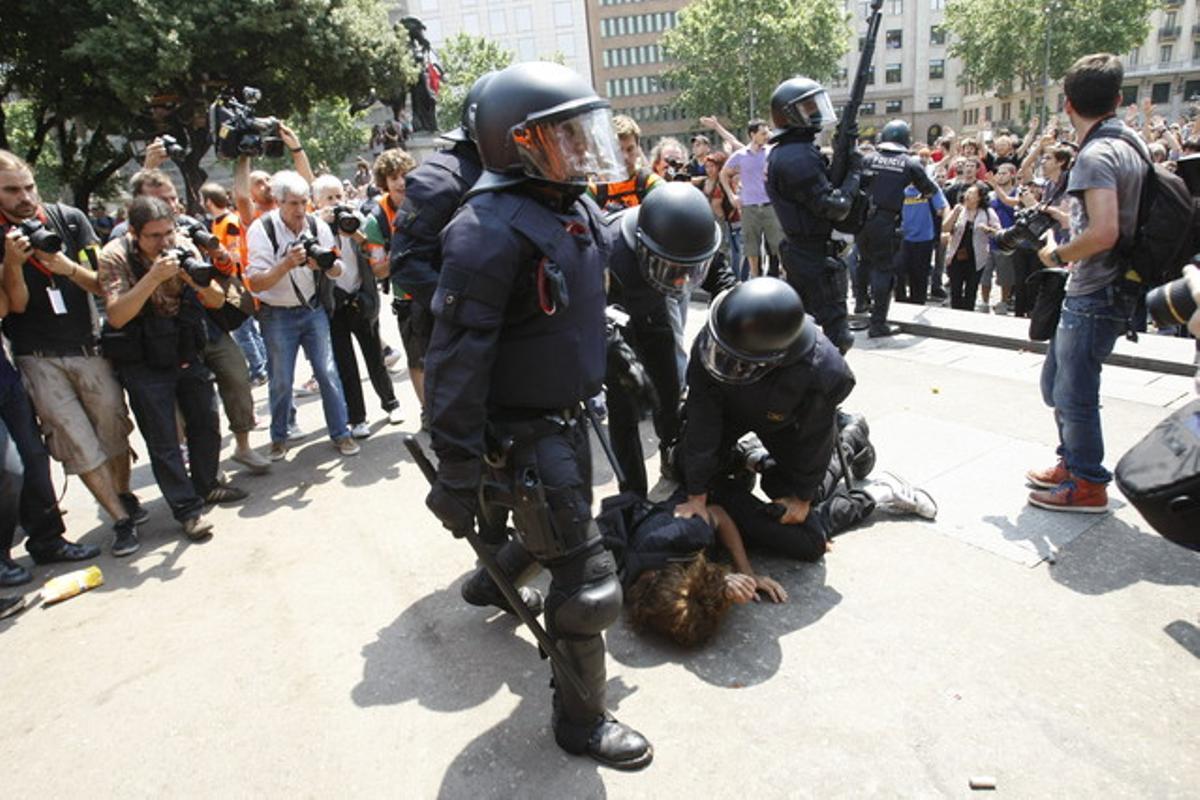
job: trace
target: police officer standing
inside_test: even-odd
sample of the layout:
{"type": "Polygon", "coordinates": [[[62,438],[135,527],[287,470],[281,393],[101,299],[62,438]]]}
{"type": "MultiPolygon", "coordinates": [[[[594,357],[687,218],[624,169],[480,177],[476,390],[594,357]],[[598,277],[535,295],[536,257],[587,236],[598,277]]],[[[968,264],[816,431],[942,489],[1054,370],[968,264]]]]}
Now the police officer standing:
{"type": "Polygon", "coordinates": [[[436,320],[427,360],[426,398],[439,470],[426,504],[452,532],[466,530],[491,503],[512,511],[518,541],[553,576],[544,608],[547,630],[588,691],[580,692],[555,667],[553,729],[561,748],[617,768],[638,769],[652,761],[652,747],[641,734],[615,720],[606,710],[604,630],[620,616],[621,591],[613,558],[603,545],[592,516],[590,446],[581,419],[582,403],[601,389],[605,364],[603,275],[608,252],[599,208],[583,195],[589,178],[607,182],[621,176],[609,105],[578,75],[559,65],[535,62],[512,65],[491,78],[476,110],[475,129],[484,173],[442,235],[442,270],[431,306],[436,320]]]}
{"type": "MultiPolygon", "coordinates": [[[[439,237],[470,188],[480,178],[482,167],[474,140],[473,118],[480,96],[494,72],[489,72],[477,79],[468,92],[463,104],[459,127],[442,135],[453,145],[431,155],[405,177],[405,199],[393,222],[393,233],[389,251],[391,281],[395,298],[411,295],[408,323],[416,352],[409,357],[421,361],[431,336],[434,318],[430,307],[441,267],[441,251],[439,237]]],[[[424,404],[423,371],[410,369],[418,399],[424,404]]]]}
{"type": "Polygon", "coordinates": [[[855,207],[861,179],[861,155],[851,151],[845,178],[840,187],[830,183],[829,172],[815,140],[820,131],[836,120],[827,91],[818,83],[803,76],[783,81],[771,97],[772,120],[777,130],[772,139],[775,144],[767,160],[767,190],[786,235],[781,251],[788,281],[800,295],[806,307],[841,353],[845,353],[854,343],[848,326],[846,302],[848,283],[846,265],[839,259],[840,246],[831,239],[832,229],[850,219],[855,207]]]}
{"type": "MultiPolygon", "coordinates": [[[[676,440],[680,426],[679,409],[681,386],[675,358],[675,343],[668,302],[684,295],[707,275],[721,243],[721,234],[705,196],[687,183],[664,183],[637,206],[621,212],[615,221],[608,294],[609,301],[630,316],[621,334],[645,369],[658,401],[653,417],[655,431],[662,451],[676,440]]],[[[648,487],[638,420],[638,379],[622,359],[614,356],[610,345],[607,398],[613,450],[625,476],[620,489],[646,494],[648,487]]]]}
{"type": "Polygon", "coordinates": [[[885,125],[881,132],[877,150],[863,157],[863,172],[870,177],[867,190],[873,200],[873,209],[862,230],[856,238],[860,260],[860,269],[865,271],[870,286],[871,302],[869,338],[894,336],[900,330],[886,322],[897,271],[901,268],[902,214],[906,186],[915,185],[923,200],[937,193],[937,187],[930,179],[918,159],[908,154],[911,141],[910,127],[904,120],[896,119],[885,125]]]}

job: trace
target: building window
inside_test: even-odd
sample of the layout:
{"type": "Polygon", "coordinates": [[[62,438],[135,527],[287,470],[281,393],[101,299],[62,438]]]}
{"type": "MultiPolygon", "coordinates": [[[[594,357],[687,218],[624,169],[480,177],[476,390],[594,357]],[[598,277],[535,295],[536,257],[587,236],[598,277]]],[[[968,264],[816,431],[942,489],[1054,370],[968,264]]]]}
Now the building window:
{"type": "Polygon", "coordinates": [[[901,29],[895,29],[886,31],[886,49],[902,49],[902,35],[903,33],[901,29]]]}
{"type": "Polygon", "coordinates": [[[535,42],[534,37],[521,37],[517,43],[517,51],[518,60],[523,61],[534,61],[537,57],[535,42]]]}
{"type": "MultiPolygon", "coordinates": [[[[1200,80],[1185,81],[1183,93],[1183,99],[1188,102],[1192,102],[1200,100],[1200,80]]],[[[1134,100],[1128,101],[1130,103],[1136,102],[1136,95],[1134,100]]],[[[1128,87],[1135,89],[1137,87],[1128,87]]]]}
{"type": "Polygon", "coordinates": [[[838,68],[838,70],[833,79],[833,86],[836,88],[845,88],[848,84],[848,68],[844,67],[838,68]]]}
{"type": "Polygon", "coordinates": [[[928,98],[928,110],[941,110],[943,107],[943,97],[939,95],[930,95],[928,98]]]}
{"type": "MultiPolygon", "coordinates": [[[[1122,106],[1134,105],[1137,103],[1138,91],[1137,85],[1127,85],[1122,87],[1122,106]]],[[[1187,94],[1185,90],[1185,98],[1187,94]]]]}
{"type": "Polygon", "coordinates": [[[944,10],[946,0],[930,0],[930,6],[931,10],[936,11],[944,10]]]}
{"type": "Polygon", "coordinates": [[[571,2],[556,2],[554,5],[554,22],[556,27],[568,27],[574,24],[574,14],[571,2]]]}
{"type": "Polygon", "coordinates": [[[1153,84],[1151,88],[1151,102],[1155,104],[1164,104],[1169,103],[1170,97],[1170,92],[1171,84],[1167,82],[1153,84]]]}
{"type": "Polygon", "coordinates": [[[885,110],[887,114],[895,114],[902,113],[903,109],[903,101],[899,99],[887,100],[885,103],[885,110]]]}
{"type": "Polygon", "coordinates": [[[895,83],[900,83],[902,79],[902,66],[898,63],[893,63],[886,66],[885,77],[885,81],[890,84],[895,83]]]}
{"type": "Polygon", "coordinates": [[[513,9],[514,21],[514,27],[516,32],[528,32],[532,30],[532,12],[530,7],[521,7],[513,9]]]}
{"type": "Polygon", "coordinates": [[[945,63],[944,59],[931,59],[929,63],[929,79],[943,79],[945,75],[945,63]]]}
{"type": "Polygon", "coordinates": [[[1130,66],[1135,66],[1139,63],[1140,53],[1140,47],[1134,47],[1129,53],[1127,59],[1127,64],[1130,66]]]}
{"type": "Polygon", "coordinates": [[[867,85],[875,85],[875,67],[873,63],[869,68],[866,81],[867,85]]]}
{"type": "Polygon", "coordinates": [[[506,15],[504,9],[494,9],[489,11],[489,26],[491,35],[502,34],[506,32],[506,15]]]}
{"type": "Polygon", "coordinates": [[[984,119],[989,122],[993,120],[993,106],[989,105],[984,108],[984,119]]]}
{"type": "Polygon", "coordinates": [[[890,0],[889,9],[889,13],[892,15],[898,16],[903,14],[903,0],[890,0]]]}
{"type": "Polygon", "coordinates": [[[479,36],[481,32],[479,15],[476,13],[465,13],[462,18],[463,20],[463,31],[468,34],[475,36],[479,36]]]}
{"type": "Polygon", "coordinates": [[[930,27],[930,46],[941,46],[945,44],[946,37],[944,28],[940,25],[935,25],[930,27]]]}
{"type": "Polygon", "coordinates": [[[1192,58],[1195,60],[1200,58],[1200,39],[1193,42],[1193,54],[1192,58]]]}
{"type": "Polygon", "coordinates": [[[1001,120],[1011,120],[1012,118],[1011,114],[1012,106],[1011,102],[1004,102],[1001,106],[1001,120]]]}
{"type": "Polygon", "coordinates": [[[1160,46],[1160,63],[1167,63],[1171,61],[1172,57],[1173,46],[1170,44],[1165,44],[1160,46]]]}
{"type": "Polygon", "coordinates": [[[1163,27],[1168,28],[1174,28],[1177,23],[1177,12],[1173,11],[1169,11],[1165,13],[1163,27]]]}
{"type": "Polygon", "coordinates": [[[860,107],[860,114],[866,116],[871,116],[875,115],[875,102],[863,102],[860,107]]]}

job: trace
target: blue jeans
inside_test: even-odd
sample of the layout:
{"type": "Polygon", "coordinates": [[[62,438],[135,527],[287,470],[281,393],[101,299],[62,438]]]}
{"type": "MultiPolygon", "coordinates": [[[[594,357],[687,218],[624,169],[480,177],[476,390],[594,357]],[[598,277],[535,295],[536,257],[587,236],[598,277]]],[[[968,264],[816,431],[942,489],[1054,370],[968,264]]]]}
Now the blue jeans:
{"type": "Polygon", "coordinates": [[[1041,389],[1044,402],[1053,409],[1060,442],[1057,452],[1071,474],[1088,482],[1103,483],[1111,482],[1112,474],[1102,466],[1104,452],[1099,403],[1100,376],[1103,361],[1112,351],[1117,339],[1125,329],[1125,314],[1115,301],[1110,287],[1090,294],[1065,297],[1058,327],[1050,340],[1041,376],[1041,389]]]}
{"type": "Polygon", "coordinates": [[[266,347],[255,319],[251,317],[246,319],[244,323],[236,329],[231,334],[243,352],[249,369],[251,380],[268,375],[267,352],[266,347]]]}
{"type": "Polygon", "coordinates": [[[65,531],[50,473],[49,456],[27,394],[19,379],[7,386],[0,386],[0,556],[8,556],[14,540],[18,521],[28,536],[26,549],[49,545],[65,531]]]}
{"type": "Polygon", "coordinates": [[[297,352],[301,346],[313,369],[320,391],[325,419],[330,436],[335,440],[349,436],[347,408],[343,389],[334,361],[328,317],[323,310],[300,306],[289,308],[264,306],[259,310],[259,321],[269,358],[269,404],[271,412],[270,434],[273,443],[285,443],[291,411],[294,375],[297,352]]]}

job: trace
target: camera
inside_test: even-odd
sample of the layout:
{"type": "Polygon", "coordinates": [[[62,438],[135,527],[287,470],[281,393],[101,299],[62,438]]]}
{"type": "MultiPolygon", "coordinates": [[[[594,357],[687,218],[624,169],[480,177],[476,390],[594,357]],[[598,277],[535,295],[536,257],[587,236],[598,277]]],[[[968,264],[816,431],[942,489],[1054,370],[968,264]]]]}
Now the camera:
{"type": "Polygon", "coordinates": [[[165,149],[169,158],[175,161],[179,161],[186,157],[188,153],[188,148],[180,143],[178,139],[171,135],[162,135],[159,138],[165,149]]]}
{"type": "Polygon", "coordinates": [[[49,253],[55,253],[61,251],[63,244],[63,240],[61,236],[36,219],[30,219],[21,223],[19,228],[22,234],[29,239],[30,243],[34,250],[49,253]]]}
{"type": "Polygon", "coordinates": [[[316,237],[309,233],[305,233],[296,238],[294,244],[301,246],[304,250],[306,257],[315,262],[322,272],[328,272],[333,266],[337,259],[337,254],[333,249],[322,247],[316,237]]]}
{"type": "Polygon", "coordinates": [[[664,172],[664,178],[669,181],[690,181],[691,177],[687,171],[685,162],[677,158],[667,158],[666,163],[667,167],[664,172]]]}
{"type": "Polygon", "coordinates": [[[218,237],[211,233],[202,221],[186,215],[178,215],[176,224],[185,231],[190,239],[201,249],[207,251],[217,248],[220,243],[218,237]]]}
{"type": "Polygon", "coordinates": [[[1013,225],[999,232],[995,237],[996,246],[1006,253],[1021,249],[1036,251],[1043,246],[1043,235],[1054,226],[1055,220],[1037,206],[1016,211],[1013,225]]]}
{"type": "Polygon", "coordinates": [[[213,272],[213,265],[199,259],[189,249],[182,247],[174,247],[163,250],[163,255],[174,256],[177,260],[180,266],[198,286],[206,287],[211,284],[213,272]]]}
{"type": "Polygon", "coordinates": [[[362,223],[361,219],[350,205],[346,204],[340,204],[332,208],[332,212],[334,227],[340,232],[348,235],[352,234],[358,230],[362,223]]]}
{"type": "Polygon", "coordinates": [[[253,87],[245,87],[239,90],[225,90],[210,108],[210,128],[215,138],[215,151],[220,158],[234,159],[243,155],[277,158],[284,154],[283,141],[279,134],[279,120],[273,117],[255,117],[252,110],[261,98],[261,92],[253,87]]]}
{"type": "Polygon", "coordinates": [[[1159,327],[1186,325],[1197,307],[1186,279],[1181,277],[1150,290],[1146,296],[1146,310],[1159,327]]]}

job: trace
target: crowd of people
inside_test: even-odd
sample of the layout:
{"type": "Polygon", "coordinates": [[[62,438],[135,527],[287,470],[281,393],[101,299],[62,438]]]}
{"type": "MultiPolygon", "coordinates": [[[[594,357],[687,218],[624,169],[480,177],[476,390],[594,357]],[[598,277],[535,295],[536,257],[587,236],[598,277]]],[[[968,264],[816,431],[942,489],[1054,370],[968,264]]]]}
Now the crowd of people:
{"type": "MultiPolygon", "coordinates": [[[[1104,96],[1121,71],[1105,56],[1067,76],[1068,113],[1075,135],[1035,120],[1026,136],[943,137],[931,147],[912,148],[907,125],[895,123],[851,153],[821,153],[817,137],[836,121],[826,90],[807,78],[784,81],[772,97],[772,120],[750,120],[744,143],[711,116],[689,143],[663,138],[645,155],[636,121],[612,114],[587,83],[558,64],[519,64],[476,81],[446,147],[419,162],[398,146],[356,163],[354,176],[315,175],[296,132],[280,126],[294,168],[267,175],[240,157],[231,186],[201,186],[199,219],[186,215],[157,144],[130,183],[130,202],[103,242],[80,210],[40,200],[30,166],[0,150],[0,209],[5,227],[0,315],[13,358],[0,361],[0,586],[27,584],[33,575],[10,557],[18,521],[35,564],[95,558],[100,548],[68,541],[49,473],[50,457],[81,480],[113,523],[112,555],[131,556],[148,513],[130,490],[130,437],[136,419],[161,494],[189,541],[212,537],[206,506],[242,501],[247,491],[221,479],[218,396],[234,438],[233,460],[258,473],[284,461],[296,437],[296,364],[302,348],[334,449],[351,458],[371,432],[358,364],[360,356],[387,424],[403,424],[388,367],[403,357],[438,461],[427,504],[448,530],[477,532],[503,574],[478,569],[461,587],[466,602],[512,610],[497,581],[510,580],[556,642],[553,733],[562,748],[628,770],[649,764],[653,748],[605,708],[603,631],[626,603],[635,626],[693,646],[710,638],[731,605],[758,598],[786,602],[786,590],[751,564],[752,549],[816,562],[839,536],[878,510],[935,518],[934,498],[895,475],[877,472],[867,420],[840,408],[853,391],[847,304],[872,315],[870,336],[886,336],[886,302],[949,298],[956,309],[986,308],[999,285],[998,312],[1028,313],[1023,277],[1050,263],[1092,264],[1114,245],[1092,232],[1110,211],[1089,192],[1130,191],[1078,146],[1094,124],[1117,124],[1104,96]],[[1043,209],[1057,227],[1038,250],[996,246],[1021,206],[1043,209]],[[589,426],[610,457],[620,490],[593,516],[589,426]],[[652,418],[668,499],[652,501],[638,421],[652,418]],[[248,442],[257,423],[251,391],[267,384],[270,441],[265,457],[248,442]],[[380,331],[382,294],[390,294],[404,353],[390,352],[380,331]],[[690,346],[683,332],[694,291],[707,294],[706,323],[690,346]],[[869,171],[881,202],[853,224],[869,171]],[[525,585],[540,566],[552,574],[546,597],[525,585]],[[1067,203],[1082,204],[1093,223],[1073,221],[1067,203]]],[[[1031,503],[1062,511],[1106,508],[1096,394],[1102,346],[1080,359],[1063,337],[1052,347],[1043,387],[1063,436],[1056,467],[1030,473],[1031,503]]],[[[1114,335],[1117,314],[1091,270],[1081,270],[1063,308],[1114,335]]],[[[1171,159],[1191,143],[1187,129],[1173,131],[1147,109],[1143,131],[1171,159]]],[[[1106,144],[1127,172],[1136,156],[1106,144]]]]}

